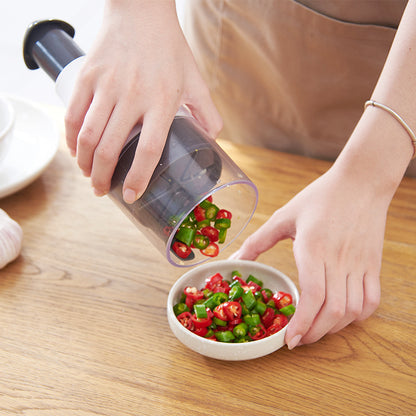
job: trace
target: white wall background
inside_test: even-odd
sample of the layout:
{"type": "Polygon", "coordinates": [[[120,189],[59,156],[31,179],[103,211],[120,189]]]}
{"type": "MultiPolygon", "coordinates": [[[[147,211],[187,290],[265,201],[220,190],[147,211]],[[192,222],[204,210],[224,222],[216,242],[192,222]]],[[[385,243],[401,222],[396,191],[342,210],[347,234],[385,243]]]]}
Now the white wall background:
{"type": "MultiPolygon", "coordinates": [[[[22,55],[22,44],[25,31],[32,21],[55,18],[67,21],[76,29],[75,39],[82,49],[87,52],[100,26],[105,0],[13,0],[9,1],[0,0],[0,94],[11,94],[42,103],[62,106],[61,100],[55,94],[53,81],[41,70],[30,71],[24,63],[22,55]]],[[[178,13],[181,20],[184,0],[177,0],[178,13]]]]}

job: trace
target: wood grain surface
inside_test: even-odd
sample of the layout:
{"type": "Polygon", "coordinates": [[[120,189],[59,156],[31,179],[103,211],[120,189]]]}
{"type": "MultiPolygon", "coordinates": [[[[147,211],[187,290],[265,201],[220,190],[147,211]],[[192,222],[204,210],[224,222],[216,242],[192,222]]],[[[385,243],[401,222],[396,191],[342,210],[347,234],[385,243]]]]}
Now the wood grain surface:
{"type": "MultiPolygon", "coordinates": [[[[83,177],[66,149],[62,137],[62,145],[55,159],[39,179],[21,191],[0,201],[0,206],[22,225],[24,232],[24,244],[21,257],[0,271],[0,416],[48,416],[229,415],[312,416],[319,415],[412,416],[416,414],[416,179],[404,179],[389,209],[382,269],[382,302],[376,313],[366,321],[354,324],[313,344],[289,350],[285,347],[265,357],[245,362],[225,362],[207,358],[187,349],[171,334],[166,317],[166,302],[169,289],[184,270],[169,265],[107,197],[98,198],[93,195],[88,179],[83,177]]],[[[259,204],[254,218],[235,244],[220,258],[225,258],[278,208],[330,166],[326,162],[218,141],[225,150],[259,187],[259,204]]],[[[290,241],[284,241],[258,259],[283,271],[297,282],[297,274],[290,241]]],[[[62,111],[49,109],[50,113],[62,127],[62,111]]]]}

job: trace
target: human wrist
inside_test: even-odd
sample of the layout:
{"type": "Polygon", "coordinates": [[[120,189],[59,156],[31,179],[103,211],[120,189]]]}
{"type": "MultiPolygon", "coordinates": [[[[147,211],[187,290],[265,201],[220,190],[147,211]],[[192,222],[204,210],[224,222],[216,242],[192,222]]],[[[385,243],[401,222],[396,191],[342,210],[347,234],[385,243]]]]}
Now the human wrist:
{"type": "Polygon", "coordinates": [[[366,109],[343,150],[334,164],[334,168],[348,175],[351,179],[356,181],[358,186],[371,188],[371,192],[379,196],[383,195],[388,199],[392,198],[404,175],[413,154],[413,148],[407,132],[391,115],[380,109],[372,107],[366,109]]]}

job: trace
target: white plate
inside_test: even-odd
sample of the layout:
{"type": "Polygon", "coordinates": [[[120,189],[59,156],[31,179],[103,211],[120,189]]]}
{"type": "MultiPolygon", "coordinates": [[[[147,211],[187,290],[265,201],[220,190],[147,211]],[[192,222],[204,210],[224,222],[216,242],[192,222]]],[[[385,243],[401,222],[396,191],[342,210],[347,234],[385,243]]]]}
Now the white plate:
{"type": "Polygon", "coordinates": [[[54,158],[58,149],[60,138],[59,130],[53,119],[42,109],[34,103],[17,97],[9,96],[8,98],[15,109],[16,115],[14,131],[11,146],[5,158],[0,164],[0,198],[10,195],[20,190],[31,183],[38,178],[54,158]]]}

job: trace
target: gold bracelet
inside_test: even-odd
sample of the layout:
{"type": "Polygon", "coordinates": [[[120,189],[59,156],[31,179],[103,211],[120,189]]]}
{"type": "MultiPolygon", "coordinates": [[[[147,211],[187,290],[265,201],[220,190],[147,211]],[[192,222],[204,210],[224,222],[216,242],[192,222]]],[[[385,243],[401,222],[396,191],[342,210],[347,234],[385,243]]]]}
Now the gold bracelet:
{"type": "Polygon", "coordinates": [[[391,115],[399,122],[409,135],[410,136],[413,147],[413,154],[412,159],[416,157],[416,136],[415,134],[409,126],[404,120],[402,117],[389,107],[383,104],[377,102],[373,100],[369,100],[365,102],[364,109],[365,109],[369,106],[377,107],[386,111],[391,115]]]}

